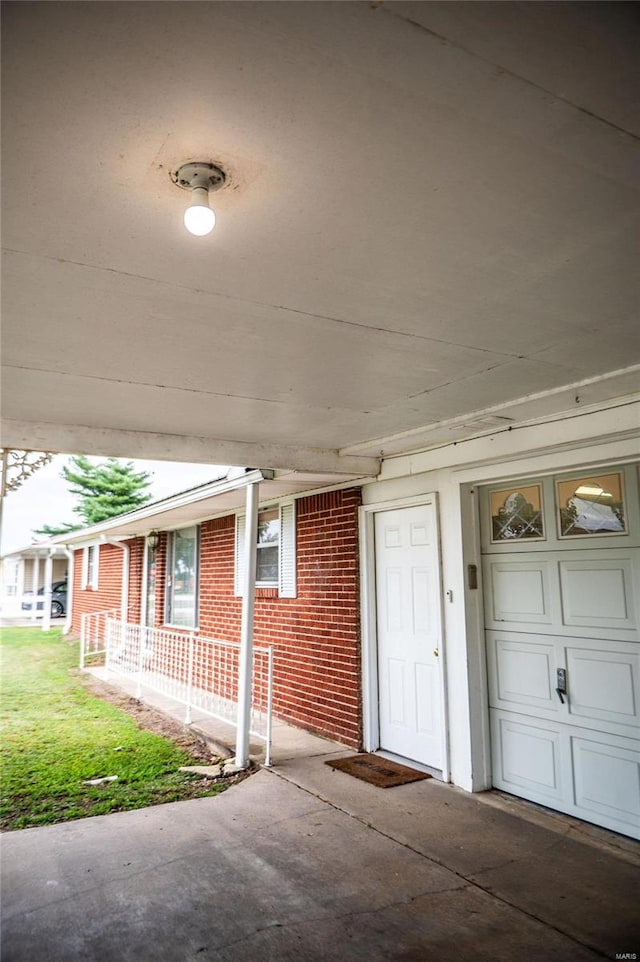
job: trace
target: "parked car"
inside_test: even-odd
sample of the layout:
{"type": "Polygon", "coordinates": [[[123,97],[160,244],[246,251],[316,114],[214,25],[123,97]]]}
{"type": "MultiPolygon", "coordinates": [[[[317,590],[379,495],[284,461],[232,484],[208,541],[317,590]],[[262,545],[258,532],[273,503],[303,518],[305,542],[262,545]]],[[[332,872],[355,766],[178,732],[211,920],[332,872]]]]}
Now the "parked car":
{"type": "MultiPolygon", "coordinates": [[[[61,617],[65,615],[67,606],[67,581],[59,581],[52,584],[52,590],[51,613],[52,617],[61,617]]],[[[33,601],[23,600],[22,605],[22,610],[27,611],[32,611],[33,607],[33,601]]],[[[37,610],[42,610],[44,605],[44,601],[37,601],[37,610]]],[[[44,586],[37,591],[37,595],[44,595],[44,586]]],[[[25,595],[32,594],[32,592],[26,592],[25,595]]]]}

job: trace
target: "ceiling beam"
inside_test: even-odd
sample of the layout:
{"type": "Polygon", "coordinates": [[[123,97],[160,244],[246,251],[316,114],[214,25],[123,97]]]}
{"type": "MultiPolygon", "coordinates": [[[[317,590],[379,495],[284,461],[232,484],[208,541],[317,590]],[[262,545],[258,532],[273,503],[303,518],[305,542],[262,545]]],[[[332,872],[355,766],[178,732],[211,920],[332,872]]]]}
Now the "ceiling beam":
{"type": "Polygon", "coordinates": [[[380,462],[379,458],[356,455],[340,455],[336,450],[290,445],[252,442],[181,435],[156,433],[12,419],[2,419],[1,426],[2,447],[10,449],[46,451],[51,453],[80,454],[95,456],[243,466],[259,465],[270,468],[314,473],[343,474],[350,477],[375,477],[379,473],[380,462]]]}

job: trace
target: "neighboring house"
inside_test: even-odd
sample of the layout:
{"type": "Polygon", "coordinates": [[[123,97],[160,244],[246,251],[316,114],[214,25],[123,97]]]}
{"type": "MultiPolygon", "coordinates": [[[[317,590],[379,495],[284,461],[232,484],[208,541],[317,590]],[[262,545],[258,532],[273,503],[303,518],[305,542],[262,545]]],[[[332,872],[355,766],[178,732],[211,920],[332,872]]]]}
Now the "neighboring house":
{"type": "MultiPolygon", "coordinates": [[[[47,558],[51,558],[50,565],[49,583],[60,585],[66,581],[69,564],[69,558],[64,548],[50,541],[45,541],[11,552],[2,558],[2,584],[0,598],[1,613],[4,618],[43,618],[44,608],[42,599],[33,606],[33,595],[43,591],[47,579],[48,563],[47,558]]],[[[57,618],[67,614],[68,610],[67,596],[58,590],[54,594],[55,602],[52,606],[52,616],[57,618]]]]}
{"type": "Polygon", "coordinates": [[[275,646],[274,710],[278,717],[354,748],[382,751],[425,767],[467,790],[500,789],[636,837],[640,836],[640,737],[640,511],[637,445],[638,402],[630,398],[616,409],[616,423],[602,411],[559,422],[536,423],[384,461],[377,479],[324,480],[299,473],[250,472],[197,488],[66,538],[75,555],[73,628],[79,629],[81,612],[110,608],[127,609],[129,621],[237,641],[240,634],[244,489],[252,482],[260,485],[254,639],[275,646]]]}

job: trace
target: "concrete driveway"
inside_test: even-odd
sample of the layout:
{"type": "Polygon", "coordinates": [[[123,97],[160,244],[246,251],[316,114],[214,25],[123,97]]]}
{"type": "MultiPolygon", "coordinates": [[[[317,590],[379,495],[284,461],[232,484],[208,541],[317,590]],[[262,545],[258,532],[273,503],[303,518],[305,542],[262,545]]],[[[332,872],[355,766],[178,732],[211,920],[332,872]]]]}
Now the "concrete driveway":
{"type": "Polygon", "coordinates": [[[499,808],[431,779],[383,791],[323,765],[327,754],[283,760],[275,769],[262,771],[220,796],[6,834],[3,843],[3,962],[273,962],[397,960],[401,962],[464,960],[495,962],[584,962],[640,951],[640,845],[612,834],[588,829],[571,819],[532,813],[525,818],[498,801],[499,808]]]}

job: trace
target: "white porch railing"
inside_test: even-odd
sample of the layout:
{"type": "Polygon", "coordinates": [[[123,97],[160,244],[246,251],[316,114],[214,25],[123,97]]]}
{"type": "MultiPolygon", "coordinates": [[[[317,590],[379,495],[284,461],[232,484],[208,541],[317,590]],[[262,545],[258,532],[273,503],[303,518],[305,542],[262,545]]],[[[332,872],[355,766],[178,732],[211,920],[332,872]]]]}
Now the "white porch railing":
{"type": "MultiPolygon", "coordinates": [[[[87,616],[87,645],[104,629],[103,641],[86,648],[81,658],[81,669],[88,652],[104,651],[106,672],[128,677],[136,682],[136,697],[141,698],[143,686],[185,705],[185,724],[190,724],[194,709],[237,727],[240,644],[164,629],[152,628],[120,621],[118,611],[98,613],[105,617],[87,616]]],[[[265,765],[271,764],[273,669],[273,647],[253,647],[253,684],[249,733],[266,743],[265,765]]]]}
{"type": "Polygon", "coordinates": [[[106,655],[107,619],[120,617],[120,608],[110,610],[82,614],[81,619],[80,650],[80,669],[84,670],[88,656],[95,656],[106,655]]]}

